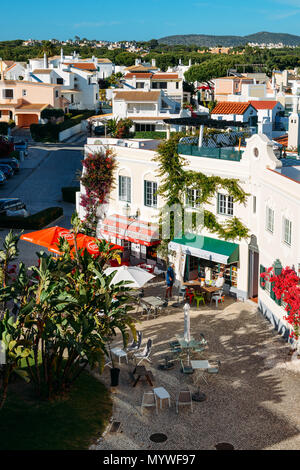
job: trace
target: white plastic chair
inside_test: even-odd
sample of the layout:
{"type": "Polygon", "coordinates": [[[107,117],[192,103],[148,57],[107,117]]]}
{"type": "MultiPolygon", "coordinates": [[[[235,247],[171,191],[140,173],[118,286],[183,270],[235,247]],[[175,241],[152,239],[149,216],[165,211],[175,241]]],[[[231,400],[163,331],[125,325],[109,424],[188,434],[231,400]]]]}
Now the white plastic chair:
{"type": "Polygon", "coordinates": [[[142,400],[141,409],[141,414],[143,414],[143,408],[146,407],[151,407],[155,406],[156,412],[156,414],[158,414],[157,403],[157,401],[155,393],[152,391],[148,392],[144,392],[142,400]]]}
{"type": "Polygon", "coordinates": [[[152,340],[150,339],[148,339],[147,343],[143,351],[141,352],[134,353],[134,356],[136,360],[139,360],[136,365],[138,366],[139,364],[145,360],[147,360],[150,364],[151,362],[151,361],[149,357],[151,352],[152,346],[152,340]]]}
{"type": "Polygon", "coordinates": [[[210,303],[211,305],[212,301],[215,301],[216,303],[216,308],[218,308],[218,305],[219,301],[224,302],[224,295],[222,290],[221,290],[219,291],[218,291],[212,295],[210,303]]]}

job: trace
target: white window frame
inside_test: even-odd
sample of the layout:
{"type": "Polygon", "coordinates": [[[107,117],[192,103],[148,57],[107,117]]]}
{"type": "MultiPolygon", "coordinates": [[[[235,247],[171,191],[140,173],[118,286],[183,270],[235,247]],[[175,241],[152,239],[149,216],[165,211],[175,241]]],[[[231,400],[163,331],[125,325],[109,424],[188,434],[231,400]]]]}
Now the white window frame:
{"type": "Polygon", "coordinates": [[[200,196],[201,198],[201,190],[193,189],[188,188],[186,194],[186,204],[188,207],[195,208],[199,208],[201,204],[200,202],[196,202],[196,201],[200,196]]]}
{"type": "Polygon", "coordinates": [[[233,196],[226,195],[218,192],[217,197],[217,212],[219,215],[228,216],[232,217],[234,214],[234,207],[233,196]]]}
{"type": "Polygon", "coordinates": [[[282,222],[282,226],[283,230],[282,233],[282,239],[285,245],[290,246],[291,246],[292,236],[292,223],[287,217],[283,216],[282,222]]]}
{"type": "Polygon", "coordinates": [[[131,177],[127,176],[119,175],[118,182],[118,192],[119,200],[125,202],[131,203],[131,177]]]}
{"type": "Polygon", "coordinates": [[[274,232],[274,208],[273,210],[270,206],[266,206],[266,226],[265,224],[266,229],[268,232],[273,234],[274,232]]]}
{"type": "Polygon", "coordinates": [[[157,182],[146,180],[144,180],[144,206],[146,207],[150,207],[157,208],[157,197],[156,193],[158,188],[157,186],[157,182]]]}

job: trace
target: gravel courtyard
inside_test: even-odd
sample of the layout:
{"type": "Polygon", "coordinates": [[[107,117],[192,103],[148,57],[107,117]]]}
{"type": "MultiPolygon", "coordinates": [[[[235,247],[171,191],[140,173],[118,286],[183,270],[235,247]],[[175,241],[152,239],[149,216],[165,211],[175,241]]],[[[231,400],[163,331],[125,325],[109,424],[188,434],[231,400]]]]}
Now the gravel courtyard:
{"type": "MultiPolygon", "coordinates": [[[[111,434],[108,427],[106,434],[90,449],[109,450],[141,449],[146,450],[214,450],[217,443],[224,442],[232,444],[235,449],[300,449],[300,367],[297,360],[291,361],[289,347],[257,310],[257,305],[251,302],[237,302],[227,297],[224,305],[217,310],[215,307],[203,306],[198,309],[191,307],[191,334],[197,339],[202,332],[208,342],[208,347],[198,358],[213,360],[219,359],[221,363],[219,374],[206,376],[209,384],[199,381],[200,390],[206,394],[207,400],[203,402],[193,402],[193,414],[188,406],[181,406],[177,415],[175,411],[175,400],[180,387],[188,385],[191,391],[195,392],[197,388],[193,379],[194,375],[184,375],[180,370],[180,364],[177,360],[175,368],[169,371],[162,371],[157,368],[163,355],[167,353],[169,348],[169,341],[175,339],[175,334],[183,334],[183,307],[176,308],[171,305],[156,319],[142,320],[136,327],[143,331],[143,346],[148,338],[153,339],[152,364],[145,362],[146,368],[151,370],[155,379],[154,387],[162,386],[171,394],[171,408],[165,407],[156,414],[154,408],[144,408],[141,415],[141,405],[143,392],[151,389],[147,382],[141,380],[134,389],[130,373],[134,368],[134,361],[129,362],[128,366],[122,358],[119,386],[112,390],[114,403],[113,420],[121,422],[121,432],[111,434]],[[163,433],[168,436],[165,443],[154,443],[149,438],[152,433],[163,433]]],[[[110,368],[106,367],[100,379],[109,387],[110,383],[110,368]]],[[[146,295],[162,295],[162,289],[153,287],[146,290],[146,295]]],[[[113,345],[121,345],[121,338],[117,338],[113,345]]]]}

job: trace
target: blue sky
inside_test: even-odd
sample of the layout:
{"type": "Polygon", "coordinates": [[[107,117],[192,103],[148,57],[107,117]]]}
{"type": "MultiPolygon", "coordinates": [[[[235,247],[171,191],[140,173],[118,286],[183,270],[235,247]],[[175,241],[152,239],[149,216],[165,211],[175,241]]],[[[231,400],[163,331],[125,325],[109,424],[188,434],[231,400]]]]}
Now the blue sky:
{"type": "Polygon", "coordinates": [[[261,31],[282,32],[293,34],[299,34],[300,10],[300,0],[252,0],[248,2],[244,0],[216,0],[212,2],[208,0],[192,0],[188,1],[178,0],[116,0],[112,1],[104,0],[51,0],[51,2],[36,2],[36,0],[14,0],[13,5],[14,14],[13,21],[9,21],[6,14],[0,16],[0,40],[20,38],[51,39],[49,38],[67,39],[72,38],[76,35],[90,39],[119,40],[127,39],[148,40],[168,35],[183,34],[245,35],[261,31]]]}

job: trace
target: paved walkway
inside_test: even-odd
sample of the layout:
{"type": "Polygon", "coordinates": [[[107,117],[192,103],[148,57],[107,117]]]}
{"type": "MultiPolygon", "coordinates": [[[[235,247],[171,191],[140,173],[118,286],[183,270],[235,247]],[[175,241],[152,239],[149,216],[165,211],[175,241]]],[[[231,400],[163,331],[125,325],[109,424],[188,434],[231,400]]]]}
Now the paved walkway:
{"type": "MultiPolygon", "coordinates": [[[[202,332],[208,341],[208,350],[202,354],[202,359],[221,360],[220,374],[208,377],[208,385],[200,381],[200,388],[207,396],[207,400],[201,403],[194,402],[194,413],[187,407],[181,407],[178,416],[175,412],[175,398],[180,387],[188,385],[193,392],[197,388],[193,382],[193,376],[181,374],[179,362],[174,369],[167,372],[158,370],[157,366],[163,354],[168,352],[168,342],[175,338],[176,333],[183,333],[183,308],[168,308],[165,313],[156,319],[144,320],[138,326],[143,332],[145,344],[147,338],[152,338],[154,343],[151,370],[155,378],[155,386],[163,386],[169,391],[172,399],[172,408],[160,410],[157,417],[153,408],[145,409],[142,416],[140,408],[143,392],[150,389],[149,385],[142,383],[133,388],[129,373],[133,368],[133,364],[121,364],[120,385],[115,390],[113,419],[121,422],[123,432],[114,434],[107,433],[93,448],[107,450],[121,449],[182,450],[214,450],[216,443],[229,442],[237,449],[300,449],[300,373],[290,368],[289,346],[277,334],[257,310],[257,305],[251,302],[237,302],[227,298],[224,306],[219,309],[203,306],[199,309],[191,308],[191,334],[196,337],[202,332]],[[169,438],[164,444],[155,444],[149,439],[150,435],[159,432],[165,433],[169,438]]],[[[100,379],[110,386],[109,368],[106,367],[100,379]]],[[[157,288],[151,288],[149,294],[157,293],[157,288]]],[[[115,343],[121,345],[120,339],[115,343]]]]}

